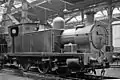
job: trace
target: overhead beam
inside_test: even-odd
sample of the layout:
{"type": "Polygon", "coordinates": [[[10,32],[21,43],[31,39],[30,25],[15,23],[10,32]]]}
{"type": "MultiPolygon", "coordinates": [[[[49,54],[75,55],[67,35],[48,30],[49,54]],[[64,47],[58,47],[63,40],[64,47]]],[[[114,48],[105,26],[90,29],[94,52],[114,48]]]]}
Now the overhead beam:
{"type": "MultiPolygon", "coordinates": [[[[75,12],[78,12],[84,9],[85,14],[87,11],[94,10],[95,12],[100,11],[102,10],[108,8],[108,4],[107,4],[107,1],[104,0],[101,0],[99,1],[99,0],[97,0],[96,2],[93,1],[95,3],[96,6],[92,6],[90,7],[88,5],[86,7],[84,6],[84,7],[81,7],[82,6],[76,7],[76,9],[71,9],[71,11],[69,11],[67,14],[70,14],[75,12]],[[98,1],[98,2],[97,1],[98,1]]],[[[118,0],[118,1],[114,1],[112,2],[112,6],[117,7],[120,6],[120,1],[118,0]]],[[[80,5],[80,3],[78,3],[80,5]]],[[[92,3],[91,5],[93,5],[92,3]]],[[[75,4],[74,6],[76,6],[75,4]]],[[[67,9],[69,9],[67,8],[67,9]]],[[[89,3],[89,2],[88,2],[89,3]]]]}
{"type": "MultiPolygon", "coordinates": [[[[72,13],[72,12],[78,12],[78,11],[81,11],[81,9],[85,8],[85,11],[91,10],[90,9],[94,8],[94,10],[98,11],[103,9],[106,8],[108,6],[106,5],[106,0],[97,0],[94,2],[94,0],[90,0],[91,2],[90,4],[88,4],[89,3],[89,1],[87,2],[87,4],[83,5],[84,7],[81,7],[81,5],[80,4],[82,4],[81,2],[74,5],[74,4],[69,4],[69,3],[66,3],[70,5],[70,9],[73,9],[73,11],[69,12],[72,13]],[[93,7],[88,7],[90,5],[96,4],[96,7],[93,6],[93,7]],[[80,8],[78,10],[74,10],[75,8],[80,8]],[[99,2],[101,2],[99,3],[99,2]]],[[[37,7],[44,8],[44,9],[51,10],[52,9],[46,8],[41,6],[41,4],[46,3],[48,2],[48,0],[37,0],[34,2],[28,4],[28,5],[31,5],[28,7],[29,10],[30,8],[37,6],[37,7]]],[[[22,11],[22,8],[21,7],[11,11],[11,14],[13,14],[19,11],[22,11]]],[[[27,12],[28,15],[37,16],[35,14],[32,14],[33,13],[27,12]]],[[[119,1],[116,2],[115,3],[112,3],[112,5],[115,5],[117,3],[117,6],[120,5],[120,4],[118,4],[117,2],[119,2],[119,1]]],[[[86,3],[86,2],[83,2],[86,3]]],[[[62,0],[61,0],[62,1],[62,0]]],[[[69,13],[68,14],[69,14],[69,13]]]]}
{"type": "Polygon", "coordinates": [[[27,9],[28,11],[28,5],[26,0],[22,0],[22,14],[21,18],[22,16],[21,23],[25,23],[29,21],[25,19],[28,17],[27,9]]]}
{"type": "Polygon", "coordinates": [[[12,23],[19,24],[20,22],[16,19],[15,18],[15,17],[9,14],[6,15],[14,22],[12,23]]]}
{"type": "MultiPolygon", "coordinates": [[[[36,1],[28,4],[31,6],[28,8],[32,8],[36,6],[40,6],[40,5],[48,2],[47,0],[43,1],[44,0],[38,0],[36,1]]],[[[72,10],[78,8],[80,9],[81,8],[80,3],[74,5],[69,3],[66,4],[73,5],[71,7],[69,6],[72,10]],[[75,7],[74,8],[74,6],[75,6],[75,7]]],[[[11,11],[11,13],[15,13],[16,12],[21,11],[22,8],[21,7],[17,9],[11,11]]],[[[65,1],[61,0],[60,1],[67,3],[65,1]]],[[[98,1],[99,2],[102,0],[98,1]]],[[[88,1],[87,3],[89,3],[88,1]]],[[[91,0],[91,2],[92,2],[92,1],[91,0]]],[[[93,0],[93,2],[94,2],[94,1],[93,0]]],[[[41,6],[41,7],[42,7],[43,6],[41,6]]],[[[83,10],[83,7],[82,8],[83,10]]]]}
{"type": "MultiPolygon", "coordinates": [[[[95,20],[107,25],[108,25],[108,16],[104,16],[106,17],[96,17],[95,20]]],[[[112,21],[112,22],[115,21],[120,21],[120,14],[114,14],[112,18],[113,18],[112,21]]],[[[78,22],[72,22],[74,23],[70,22],[72,23],[67,23],[68,25],[71,24],[75,23],[78,24],[78,22]]],[[[79,22],[82,23],[82,21],[79,22]]],[[[86,20],[86,19],[85,18],[85,20],[86,20]]],[[[107,26],[106,25],[106,27],[107,27],[107,26]]]]}
{"type": "Polygon", "coordinates": [[[70,17],[70,18],[65,21],[65,23],[69,22],[71,19],[78,15],[79,14],[76,14],[70,17]]]}
{"type": "Polygon", "coordinates": [[[64,0],[60,0],[60,1],[70,5],[75,5],[71,3],[64,0]]]}
{"type": "MultiPolygon", "coordinates": [[[[40,6],[39,5],[47,2],[48,1],[38,0],[37,0],[35,4],[35,2],[30,3],[26,2],[29,6],[28,9],[32,8],[36,6],[40,6]]],[[[11,10],[11,14],[14,14],[18,12],[18,11],[22,11],[22,7],[18,7],[20,8],[17,8],[13,10],[11,10]]],[[[35,15],[31,13],[30,13],[30,15],[35,15]]]]}
{"type": "MultiPolygon", "coordinates": [[[[81,9],[86,9],[86,10],[89,10],[89,9],[93,8],[97,10],[97,9],[100,9],[100,7],[99,6],[101,5],[98,5],[99,8],[92,7],[88,8],[84,6],[94,5],[93,4],[99,4],[99,3],[105,2],[105,0],[98,0],[94,2],[94,0],[93,1],[92,0],[90,2],[88,1],[88,2],[84,2],[84,3],[87,3],[86,5],[83,5],[84,7],[80,6],[80,4],[82,4],[82,3],[78,3],[74,5],[72,4],[71,5],[73,5],[73,6],[69,6],[70,7],[70,9],[67,7],[67,9],[71,10],[71,9],[73,10],[78,8],[80,11],[81,9]],[[88,4],[89,3],[89,5],[88,4]],[[92,3],[91,2],[92,2],[92,3]],[[91,4],[90,4],[91,3],[91,4]]],[[[47,2],[49,2],[46,0],[44,2],[43,0],[37,0],[37,1],[33,2],[32,3],[29,3],[29,5],[32,5],[29,8],[35,7],[35,6],[40,6],[42,4],[47,2]]],[[[17,9],[14,10],[12,10],[12,13],[15,13],[17,11],[17,12],[19,11],[22,9],[21,7],[17,9]]],[[[108,7],[104,5],[104,6],[102,5],[101,8],[108,7]]],[[[117,3],[118,1],[115,4],[117,3],[117,5],[120,5],[120,4],[117,3]]],[[[63,1],[63,0],[60,0],[63,1]]],[[[69,4],[70,5],[70,4],[69,4]]]]}

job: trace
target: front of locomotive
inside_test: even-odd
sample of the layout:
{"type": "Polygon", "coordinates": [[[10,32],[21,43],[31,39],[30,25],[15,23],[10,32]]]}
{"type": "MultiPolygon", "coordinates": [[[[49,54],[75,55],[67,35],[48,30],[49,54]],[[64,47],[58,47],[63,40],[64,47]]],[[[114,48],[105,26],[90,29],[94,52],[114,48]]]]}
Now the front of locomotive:
{"type": "Polygon", "coordinates": [[[106,46],[108,42],[108,33],[105,27],[106,26],[100,23],[98,23],[96,22],[93,26],[93,27],[90,32],[89,41],[90,41],[91,53],[93,53],[89,55],[88,59],[88,63],[86,63],[90,66],[97,65],[94,67],[99,68],[103,67],[101,68],[105,67],[104,68],[106,67],[107,69],[109,66],[108,58],[109,60],[110,56],[106,55],[107,54],[106,51],[106,46]]]}
{"type": "Polygon", "coordinates": [[[89,40],[91,44],[91,50],[93,48],[99,50],[101,50],[107,43],[107,31],[104,26],[97,23],[96,22],[93,26],[93,27],[90,32],[89,40]]]}
{"type": "Polygon", "coordinates": [[[101,50],[104,46],[105,45],[107,44],[107,31],[104,26],[105,25],[97,24],[99,23],[95,23],[90,25],[86,25],[84,26],[79,28],[79,25],[78,28],[64,30],[61,36],[61,43],[64,44],[68,44],[70,43],[79,45],[77,47],[79,48],[76,48],[83,51],[81,52],[85,52],[87,51],[89,53],[94,51],[95,50],[101,50]],[[81,50],[84,48],[86,51],[81,50]],[[86,50],[89,49],[89,51],[86,50]]]}
{"type": "Polygon", "coordinates": [[[99,64],[101,65],[97,67],[100,67],[102,65],[102,61],[104,61],[104,53],[101,51],[105,51],[103,49],[104,47],[107,43],[107,31],[104,26],[105,25],[100,24],[96,22],[93,24],[89,25],[85,25],[84,27],[72,29],[64,30],[63,34],[62,32],[62,38],[61,36],[62,42],[62,43],[66,44],[73,43],[71,44],[76,44],[77,46],[77,51],[75,51],[83,57],[81,58],[80,56],[80,59],[76,58],[67,59],[67,61],[66,62],[69,68],[74,69],[77,67],[81,68],[80,69],[89,65],[89,67],[94,66],[89,64],[94,64],[95,68],[97,64],[99,64]]]}

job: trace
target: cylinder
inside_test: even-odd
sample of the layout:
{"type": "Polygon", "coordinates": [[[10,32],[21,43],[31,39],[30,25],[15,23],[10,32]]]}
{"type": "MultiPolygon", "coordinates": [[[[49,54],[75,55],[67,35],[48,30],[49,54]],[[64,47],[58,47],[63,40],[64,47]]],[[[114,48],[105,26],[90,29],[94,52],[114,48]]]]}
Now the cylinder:
{"type": "Polygon", "coordinates": [[[75,58],[72,59],[67,59],[66,62],[67,66],[71,69],[75,69],[76,70],[81,68],[81,66],[84,66],[79,64],[79,59],[75,58]]]}

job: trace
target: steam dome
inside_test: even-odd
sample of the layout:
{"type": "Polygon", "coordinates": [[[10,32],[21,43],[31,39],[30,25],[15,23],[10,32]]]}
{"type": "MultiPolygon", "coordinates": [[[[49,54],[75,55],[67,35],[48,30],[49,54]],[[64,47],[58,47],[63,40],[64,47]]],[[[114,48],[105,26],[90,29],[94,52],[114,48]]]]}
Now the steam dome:
{"type": "Polygon", "coordinates": [[[65,25],[65,22],[63,18],[61,17],[56,17],[55,19],[54,17],[53,24],[53,28],[56,29],[63,29],[65,25]]]}

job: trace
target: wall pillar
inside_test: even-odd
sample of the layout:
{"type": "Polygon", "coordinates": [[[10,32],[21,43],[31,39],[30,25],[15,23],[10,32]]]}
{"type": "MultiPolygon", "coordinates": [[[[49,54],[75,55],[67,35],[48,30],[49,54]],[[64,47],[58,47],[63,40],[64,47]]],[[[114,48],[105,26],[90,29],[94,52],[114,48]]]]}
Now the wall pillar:
{"type": "Polygon", "coordinates": [[[27,23],[29,21],[26,20],[28,13],[27,12],[28,8],[28,4],[26,0],[22,0],[22,14],[21,18],[22,16],[21,23],[27,23]]]}
{"type": "Polygon", "coordinates": [[[108,45],[111,47],[111,51],[113,51],[113,43],[112,36],[113,38],[112,33],[112,15],[113,11],[112,4],[112,0],[108,0],[108,12],[107,10],[108,14],[108,45]]]}

